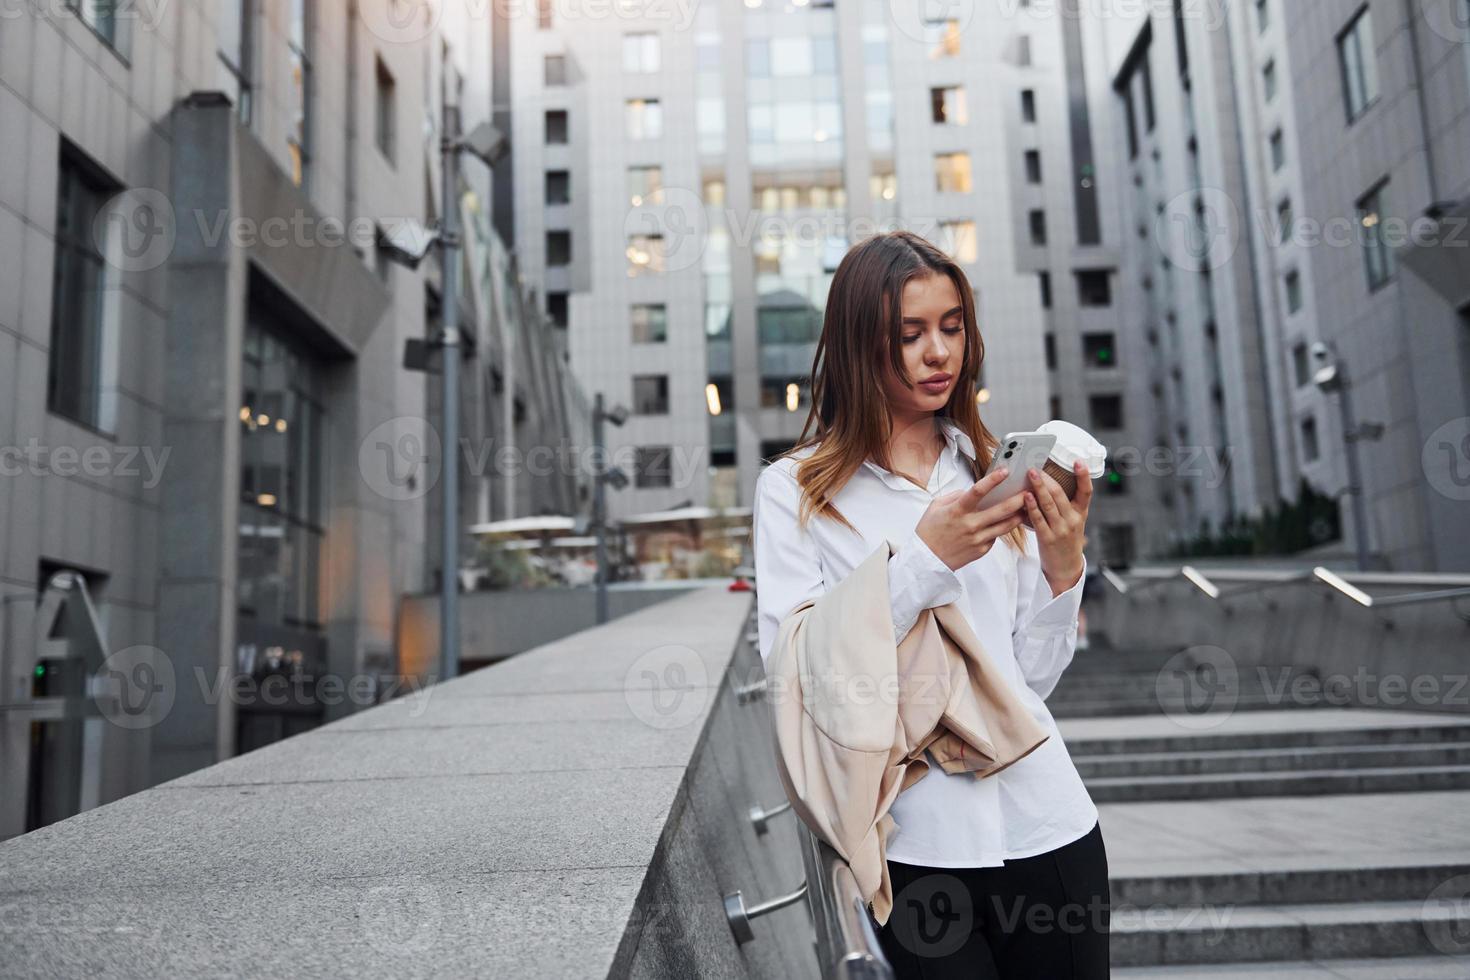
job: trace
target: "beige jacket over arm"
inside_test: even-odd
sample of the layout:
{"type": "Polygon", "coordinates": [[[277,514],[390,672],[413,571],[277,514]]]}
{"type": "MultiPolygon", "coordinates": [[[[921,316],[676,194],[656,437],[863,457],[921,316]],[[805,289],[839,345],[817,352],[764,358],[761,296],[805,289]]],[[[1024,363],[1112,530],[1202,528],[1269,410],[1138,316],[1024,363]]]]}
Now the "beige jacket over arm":
{"type": "Polygon", "coordinates": [[[887,570],[893,547],[887,540],[837,586],[792,610],[783,620],[766,665],[776,738],[778,770],[795,813],[852,866],[857,883],[880,925],[887,922],[893,899],[885,854],[886,840],[896,824],[888,812],[895,798],[927,772],[926,748],[948,774],[970,773],[977,779],[995,774],[1033,751],[1049,737],[987,656],[960,610],[953,603],[926,610],[900,644],[894,645],[887,570]]]}

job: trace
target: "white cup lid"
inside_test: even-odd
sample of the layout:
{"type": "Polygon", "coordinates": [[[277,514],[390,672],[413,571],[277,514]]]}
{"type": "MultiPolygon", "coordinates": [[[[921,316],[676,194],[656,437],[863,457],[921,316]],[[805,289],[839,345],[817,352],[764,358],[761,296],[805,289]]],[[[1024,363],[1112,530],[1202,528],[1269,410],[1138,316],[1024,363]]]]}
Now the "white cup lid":
{"type": "Polygon", "coordinates": [[[1064,420],[1052,420],[1039,427],[1037,431],[1058,436],[1050,455],[1051,460],[1071,470],[1076,461],[1080,460],[1086,464],[1091,478],[1098,479],[1104,475],[1107,450],[1103,445],[1084,429],[1064,420]]]}

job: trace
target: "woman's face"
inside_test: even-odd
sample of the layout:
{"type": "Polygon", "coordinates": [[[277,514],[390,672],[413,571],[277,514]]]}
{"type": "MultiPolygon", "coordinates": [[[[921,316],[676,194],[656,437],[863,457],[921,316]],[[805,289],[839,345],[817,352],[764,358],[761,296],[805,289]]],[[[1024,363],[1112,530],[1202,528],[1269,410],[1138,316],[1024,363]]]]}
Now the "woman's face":
{"type": "Polygon", "coordinates": [[[939,411],[947,404],[958,381],[964,359],[965,339],[963,308],[954,283],[947,275],[932,274],[907,281],[901,299],[902,324],[900,338],[903,363],[915,387],[907,388],[885,361],[883,389],[894,418],[911,420],[939,411]]]}

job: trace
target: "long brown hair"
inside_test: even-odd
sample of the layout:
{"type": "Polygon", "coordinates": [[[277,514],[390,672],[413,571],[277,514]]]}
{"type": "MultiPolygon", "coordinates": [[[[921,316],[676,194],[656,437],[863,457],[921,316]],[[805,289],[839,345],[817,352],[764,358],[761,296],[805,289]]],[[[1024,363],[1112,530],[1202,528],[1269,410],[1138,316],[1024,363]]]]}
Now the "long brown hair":
{"type": "MultiPolygon", "coordinates": [[[[788,456],[815,445],[815,452],[797,463],[797,479],[803,491],[798,520],[804,525],[813,515],[826,516],[855,531],[851,524],[831,501],[868,457],[891,469],[888,450],[893,421],[881,382],[887,366],[912,389],[902,356],[902,292],[909,281],[940,274],[949,277],[962,303],[965,341],[963,361],[949,399],[937,415],[951,419],[969,436],[977,454],[971,476],[977,480],[988,466],[998,441],[980,419],[975,394],[984,354],[972,290],[961,268],[926,239],[905,230],[870,237],[851,249],[838,266],[830,288],[811,376],[812,404],[798,443],[781,455],[788,456]]],[[[1015,547],[1024,547],[1024,533],[1018,528],[1008,536],[1015,547]]]]}

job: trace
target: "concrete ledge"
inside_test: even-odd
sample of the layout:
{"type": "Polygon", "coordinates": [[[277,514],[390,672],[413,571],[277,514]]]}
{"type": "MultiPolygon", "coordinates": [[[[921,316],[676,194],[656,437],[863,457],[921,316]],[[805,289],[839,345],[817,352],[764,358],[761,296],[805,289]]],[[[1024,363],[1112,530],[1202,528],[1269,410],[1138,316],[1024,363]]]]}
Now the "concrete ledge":
{"type": "Polygon", "coordinates": [[[757,942],[737,947],[724,921],[721,896],[740,887],[753,902],[800,885],[801,867],[793,820],[758,839],[744,815],[750,804],[783,800],[772,762],[768,705],[738,705],[729,684],[748,679],[732,661],[756,656],[744,641],[751,596],[706,588],[392,703],[380,706],[0,844],[0,931],[5,975],[318,974],[544,977],[813,976],[810,921],[802,905],[757,921],[757,942]]]}

